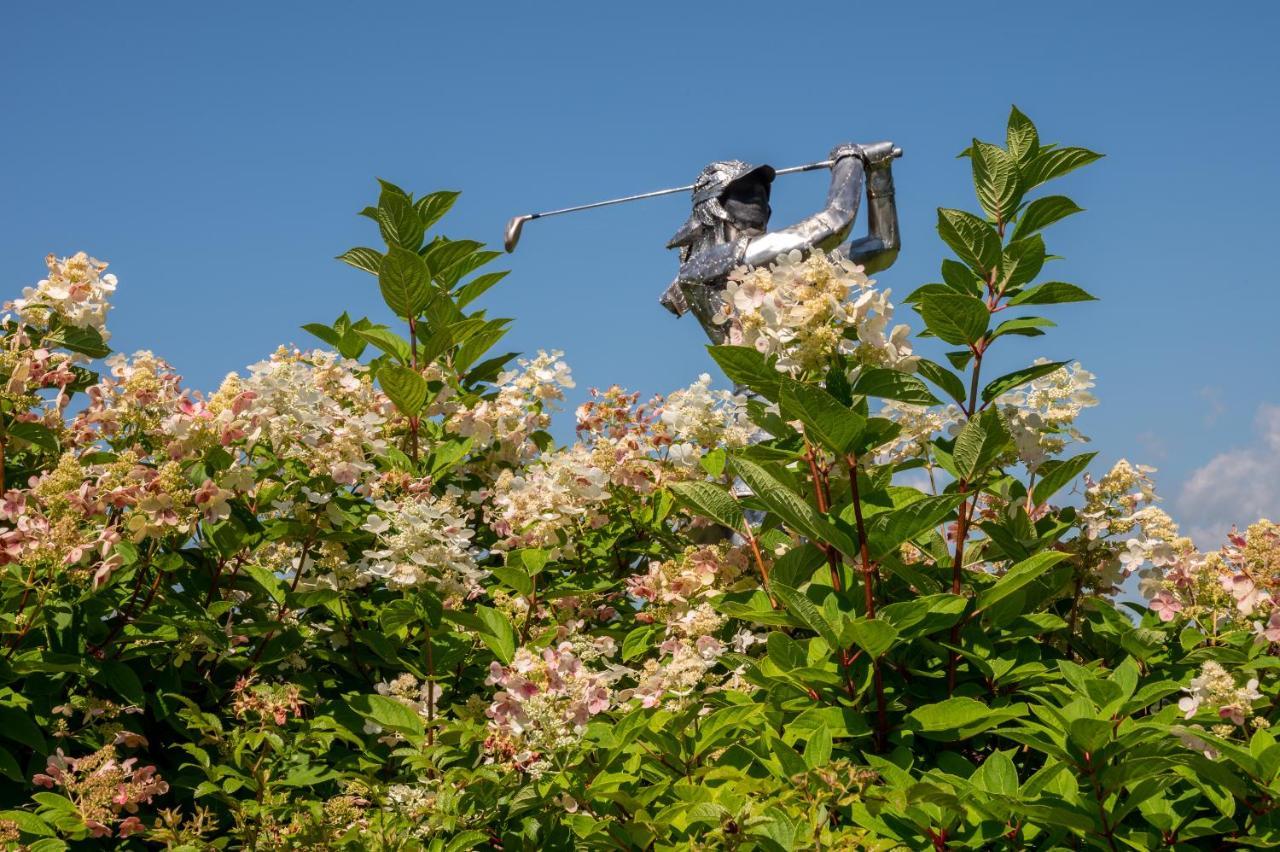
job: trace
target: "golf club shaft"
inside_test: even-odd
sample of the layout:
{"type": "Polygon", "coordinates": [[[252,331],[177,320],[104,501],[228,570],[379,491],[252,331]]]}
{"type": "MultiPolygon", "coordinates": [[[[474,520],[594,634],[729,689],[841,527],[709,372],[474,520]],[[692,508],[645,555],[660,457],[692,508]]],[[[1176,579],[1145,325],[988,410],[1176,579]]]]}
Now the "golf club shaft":
{"type": "MultiPolygon", "coordinates": [[[[694,184],[669,188],[623,197],[549,211],[530,214],[523,218],[530,220],[628,202],[682,192],[692,191],[694,184]]],[[[832,164],[829,160],[776,170],[776,175],[781,175],[827,168],[832,164]]]]}

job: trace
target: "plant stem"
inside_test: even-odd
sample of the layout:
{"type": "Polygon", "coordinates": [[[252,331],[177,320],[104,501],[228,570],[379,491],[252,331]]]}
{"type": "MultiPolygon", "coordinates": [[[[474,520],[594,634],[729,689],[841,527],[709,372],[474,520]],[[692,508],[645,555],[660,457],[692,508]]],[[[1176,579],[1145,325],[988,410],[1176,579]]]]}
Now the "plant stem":
{"type": "MultiPolygon", "coordinates": [[[[878,581],[876,568],[871,563],[857,480],[857,457],[850,453],[846,458],[859,543],[863,579],[866,616],[870,621],[876,618],[875,587],[878,581]]],[[[883,677],[879,658],[871,660],[877,712],[877,731],[876,736],[877,750],[883,752],[886,746],[888,728],[886,702],[883,684],[883,677]]]]}
{"type": "MultiPolygon", "coordinates": [[[[813,447],[806,438],[806,458],[814,486],[815,498],[820,512],[824,515],[828,512],[829,504],[829,488],[826,478],[821,472],[817,463],[813,447]]],[[[826,541],[820,544],[826,556],[829,567],[832,585],[835,592],[839,593],[843,591],[839,568],[840,561],[839,556],[834,546],[826,541]]]]}

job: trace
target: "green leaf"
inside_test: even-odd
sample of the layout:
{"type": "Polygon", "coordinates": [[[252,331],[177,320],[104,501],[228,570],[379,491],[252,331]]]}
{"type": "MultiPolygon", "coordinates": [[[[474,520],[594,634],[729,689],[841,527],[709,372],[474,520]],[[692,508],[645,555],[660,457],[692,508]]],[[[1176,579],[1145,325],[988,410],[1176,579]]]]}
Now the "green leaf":
{"type": "Polygon", "coordinates": [[[1002,292],[1010,291],[1031,281],[1040,273],[1046,258],[1045,246],[1042,237],[1037,234],[1029,237],[1011,242],[1002,252],[998,290],[1002,292]]]}
{"type": "Polygon", "coordinates": [[[917,371],[944,391],[961,406],[965,406],[967,393],[962,379],[941,365],[929,360],[921,358],[917,363],[917,371]]]}
{"type": "Polygon", "coordinates": [[[952,626],[960,617],[968,606],[968,598],[962,595],[940,593],[886,605],[878,610],[877,617],[895,626],[901,638],[909,639],[934,633],[952,626]]]}
{"type": "Polygon", "coordinates": [[[375,216],[382,236],[388,246],[416,252],[422,242],[424,231],[420,217],[407,197],[401,192],[390,191],[393,187],[384,183],[384,190],[380,197],[375,216]]]}
{"type": "Polygon", "coordinates": [[[746,387],[768,400],[775,402],[779,399],[781,376],[775,368],[768,363],[764,355],[751,347],[719,345],[708,347],[708,351],[727,377],[736,384],[746,387]]]}
{"type": "Polygon", "coordinates": [[[1032,304],[1055,304],[1073,302],[1093,301],[1097,299],[1082,289],[1072,284],[1061,282],[1047,282],[1040,285],[1026,289],[1009,299],[1009,305],[1032,304]]]}
{"type": "Polygon", "coordinates": [[[907,716],[908,726],[930,739],[943,740],[971,737],[1007,720],[1025,714],[1025,708],[1021,706],[995,708],[969,697],[954,697],[949,699],[917,708],[907,716]]]}
{"type": "Polygon", "coordinates": [[[123,697],[127,702],[138,707],[143,707],[146,703],[146,696],[140,679],[130,666],[117,660],[105,660],[98,663],[98,673],[94,680],[109,687],[123,697]]]}
{"type": "Polygon", "coordinates": [[[1009,373],[994,380],[984,388],[981,395],[984,402],[988,402],[1009,391],[1021,385],[1052,373],[1061,368],[1069,362],[1048,362],[1028,367],[1009,373]]]}
{"type": "Polygon", "coordinates": [[[104,341],[100,333],[92,327],[83,328],[63,325],[46,334],[43,340],[43,345],[47,347],[60,347],[93,358],[101,358],[107,356],[111,351],[104,341]]]}
{"type": "Polygon", "coordinates": [[[1054,195],[1035,199],[1026,206],[1019,218],[1011,238],[1015,241],[1031,235],[1067,217],[1084,211],[1066,196],[1054,195]]]}
{"type": "Polygon", "coordinates": [[[852,555],[855,551],[854,543],[825,517],[760,465],[740,457],[734,457],[731,461],[731,469],[744,480],[756,498],[796,531],[816,541],[828,543],[847,555],[852,555]]]}
{"type": "Polygon", "coordinates": [[[866,526],[871,559],[880,560],[908,541],[942,523],[963,500],[965,496],[957,493],[926,497],[888,511],[879,513],[868,519],[866,526]]]}
{"type": "Polygon", "coordinates": [[[16,421],[9,424],[7,430],[8,436],[27,443],[47,452],[54,453],[59,452],[59,443],[55,434],[47,427],[39,423],[16,421]]]}
{"type": "Polygon", "coordinates": [[[443,613],[445,618],[474,630],[482,641],[502,663],[507,664],[513,659],[516,643],[515,632],[506,616],[497,610],[486,606],[475,606],[473,611],[447,610],[443,613]]]}
{"type": "Polygon", "coordinates": [[[784,673],[790,673],[805,667],[807,663],[807,655],[799,643],[781,631],[772,631],[767,634],[766,645],[768,659],[784,673]]]}
{"type": "Polygon", "coordinates": [[[830,763],[833,746],[831,733],[827,725],[819,725],[809,736],[806,741],[803,756],[806,766],[810,769],[816,769],[830,763]]]}
{"type": "Polygon", "coordinates": [[[388,634],[394,634],[401,628],[417,623],[420,619],[420,615],[412,602],[403,598],[390,601],[382,607],[378,618],[379,624],[384,632],[388,634]]]}
{"type": "Polygon", "coordinates": [[[1039,150],[1039,139],[1037,129],[1030,119],[1013,105],[1008,119],[1006,136],[1008,152],[1011,156],[1020,163],[1026,163],[1035,157],[1039,150]]]}
{"type": "Polygon", "coordinates": [[[349,265],[375,275],[379,274],[383,258],[383,254],[375,249],[366,247],[355,247],[338,256],[337,259],[349,265]]]}
{"type": "Polygon", "coordinates": [[[641,625],[628,632],[621,645],[621,660],[625,662],[643,655],[650,649],[654,636],[662,629],[654,625],[641,625]]]}
{"type": "Polygon", "coordinates": [[[421,253],[433,278],[438,279],[447,279],[449,271],[459,264],[464,263],[481,248],[483,244],[470,240],[452,240],[442,237],[438,237],[424,249],[421,253]]]}
{"type": "Polygon", "coordinates": [[[1014,565],[993,585],[985,589],[978,594],[976,605],[977,611],[985,611],[1039,578],[1047,571],[1069,556],[1068,553],[1057,551],[1044,551],[1014,565]]]}
{"type": "Polygon", "coordinates": [[[1095,456],[1097,452],[1088,452],[1057,463],[1046,462],[1040,469],[1041,479],[1036,484],[1033,490],[1033,499],[1038,504],[1043,504],[1058,491],[1073,480],[1084,471],[1095,456]]]}
{"type": "Polygon", "coordinates": [[[0,736],[19,743],[32,749],[38,754],[43,755],[49,752],[43,733],[27,712],[13,705],[0,705],[0,736]]]}
{"type": "Polygon", "coordinates": [[[378,372],[378,381],[387,395],[400,411],[411,418],[417,416],[427,402],[429,395],[428,383],[423,376],[412,368],[391,364],[382,367],[378,372]]]}
{"type": "Polygon", "coordinates": [[[992,794],[1008,796],[1017,796],[1019,789],[1019,782],[1015,765],[1007,753],[1003,751],[994,751],[987,758],[972,778],[977,786],[992,794]]]}
{"type": "Polygon", "coordinates": [[[955,260],[948,258],[941,262],[941,274],[946,287],[953,291],[962,295],[980,296],[983,292],[985,285],[984,280],[977,275],[965,264],[955,260]]]}
{"type": "Polygon", "coordinates": [[[775,581],[771,586],[771,591],[793,616],[821,637],[831,649],[836,649],[842,647],[839,634],[819,608],[805,595],[791,586],[775,581]]]}
{"type": "Polygon", "coordinates": [[[499,271],[480,275],[470,281],[456,292],[455,303],[461,308],[469,304],[499,282],[508,275],[510,271],[499,271]]]}
{"type": "Polygon", "coordinates": [[[1010,334],[1024,336],[1041,336],[1045,333],[1039,329],[1050,327],[1055,327],[1056,323],[1041,317],[1022,317],[1003,321],[992,333],[991,340],[995,340],[1001,336],[1010,334]]]}
{"type": "Polygon", "coordinates": [[[1020,199],[1018,165],[1016,159],[1000,147],[974,139],[971,151],[971,159],[974,185],[979,200],[985,211],[999,222],[1008,222],[1020,199]]]}
{"type": "Polygon", "coordinates": [[[965,211],[952,209],[939,208],[937,229],[941,237],[960,259],[984,279],[999,262],[1001,247],[1001,240],[993,225],[965,211]]]}
{"type": "MultiPolygon", "coordinates": [[[[940,401],[933,395],[924,382],[914,376],[900,371],[884,368],[865,368],[852,385],[852,392],[856,395],[869,396],[899,401],[922,406],[939,405],[940,401]]],[[[952,299],[956,297],[948,295],[940,298],[952,299]]],[[[957,297],[964,299],[969,297],[957,297]]]]}
{"type": "Polygon", "coordinates": [[[459,196],[461,192],[441,190],[431,193],[422,197],[415,202],[414,207],[420,224],[425,231],[429,229],[450,210],[459,196]]]}
{"type": "Polygon", "coordinates": [[[1066,147],[1062,148],[1041,149],[1024,170],[1023,177],[1028,190],[1100,159],[1104,155],[1079,147],[1066,147]]]}
{"type": "Polygon", "coordinates": [[[527,597],[531,595],[533,590],[532,578],[521,568],[509,564],[504,566],[493,566],[489,568],[490,572],[502,582],[520,594],[527,597]]]}
{"type": "Polygon", "coordinates": [[[359,696],[360,700],[353,702],[356,710],[383,728],[405,734],[417,736],[424,736],[425,728],[423,720],[416,710],[390,697],[377,694],[359,696]]]}
{"type": "Polygon", "coordinates": [[[460,371],[465,370],[491,348],[506,335],[511,320],[499,318],[487,321],[483,327],[471,335],[454,356],[454,368],[460,371]]]}
{"type": "Polygon", "coordinates": [[[898,637],[898,630],[890,623],[882,619],[870,619],[859,617],[846,622],[842,636],[865,651],[872,660],[879,659],[894,643],[898,637]]]}
{"type": "Polygon", "coordinates": [[[410,350],[408,342],[394,332],[384,326],[374,326],[366,328],[352,328],[356,335],[381,350],[391,355],[402,364],[408,363],[410,350]]]}
{"type": "Polygon", "coordinates": [[[988,410],[979,417],[970,419],[957,437],[952,455],[956,470],[964,480],[973,480],[1001,455],[1010,442],[1010,437],[1002,421],[994,410],[988,410]]]}
{"type": "Polygon", "coordinates": [[[674,482],[670,487],[680,501],[700,514],[732,530],[740,530],[742,525],[742,512],[737,502],[729,492],[721,486],[705,481],[674,482]]]}
{"type": "Polygon", "coordinates": [[[433,296],[427,263],[415,252],[394,245],[388,252],[379,271],[379,284],[385,303],[399,316],[409,318],[417,317],[429,303],[433,296]]]}
{"type": "Polygon", "coordinates": [[[917,309],[921,314],[929,331],[945,342],[956,345],[977,343],[987,331],[990,313],[985,303],[974,296],[932,294],[925,297],[917,309]]]}
{"type": "Polygon", "coordinates": [[[823,389],[795,382],[786,382],[781,387],[781,407],[786,419],[798,419],[803,422],[808,436],[840,457],[853,450],[866,424],[866,419],[852,409],[842,404],[823,389]]]}

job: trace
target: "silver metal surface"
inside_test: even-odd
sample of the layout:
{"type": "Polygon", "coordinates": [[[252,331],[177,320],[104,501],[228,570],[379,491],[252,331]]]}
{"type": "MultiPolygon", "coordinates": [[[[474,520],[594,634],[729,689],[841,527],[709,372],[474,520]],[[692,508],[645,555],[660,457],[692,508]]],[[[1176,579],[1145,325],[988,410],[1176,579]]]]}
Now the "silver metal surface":
{"type": "Polygon", "coordinates": [[[868,274],[888,268],[896,259],[900,243],[891,169],[892,161],[903,153],[890,142],[838,146],[824,162],[775,173],[830,167],[831,179],[825,207],[790,227],[768,231],[768,192],[774,172],[766,167],[752,167],[738,161],[721,161],[706,166],[693,186],[693,209],[690,217],[667,245],[679,249],[681,266],[676,277],[659,301],[677,316],[691,311],[713,343],[723,343],[728,329],[711,321],[721,305],[726,277],[735,267],[767,265],[789,251],[836,250],[865,267],[868,274]],[[868,201],[868,235],[839,247],[853,227],[865,188],[868,201]]]}
{"type": "MultiPolygon", "coordinates": [[[[548,211],[521,215],[510,218],[504,233],[504,247],[508,253],[513,252],[521,237],[524,223],[536,219],[608,206],[693,190],[697,184],[690,184],[607,200],[548,211]]],[[[823,161],[796,166],[773,171],[773,175],[783,175],[811,171],[832,166],[832,160],[823,161]]],[[[893,148],[889,155],[893,157],[901,157],[902,151],[898,148],[893,148]]]]}

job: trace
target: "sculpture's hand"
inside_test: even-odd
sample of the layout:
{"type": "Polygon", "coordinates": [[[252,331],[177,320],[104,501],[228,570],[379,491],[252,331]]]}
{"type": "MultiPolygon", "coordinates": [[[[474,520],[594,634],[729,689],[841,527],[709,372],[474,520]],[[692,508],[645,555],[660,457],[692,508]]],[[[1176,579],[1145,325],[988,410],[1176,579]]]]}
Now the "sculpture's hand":
{"type": "Polygon", "coordinates": [[[858,146],[862,154],[863,161],[868,169],[887,168],[891,165],[894,158],[895,147],[893,142],[888,141],[858,146]]]}
{"type": "Polygon", "coordinates": [[[863,146],[853,143],[843,143],[833,148],[828,157],[833,164],[846,157],[857,157],[864,160],[866,159],[863,146]]]}

